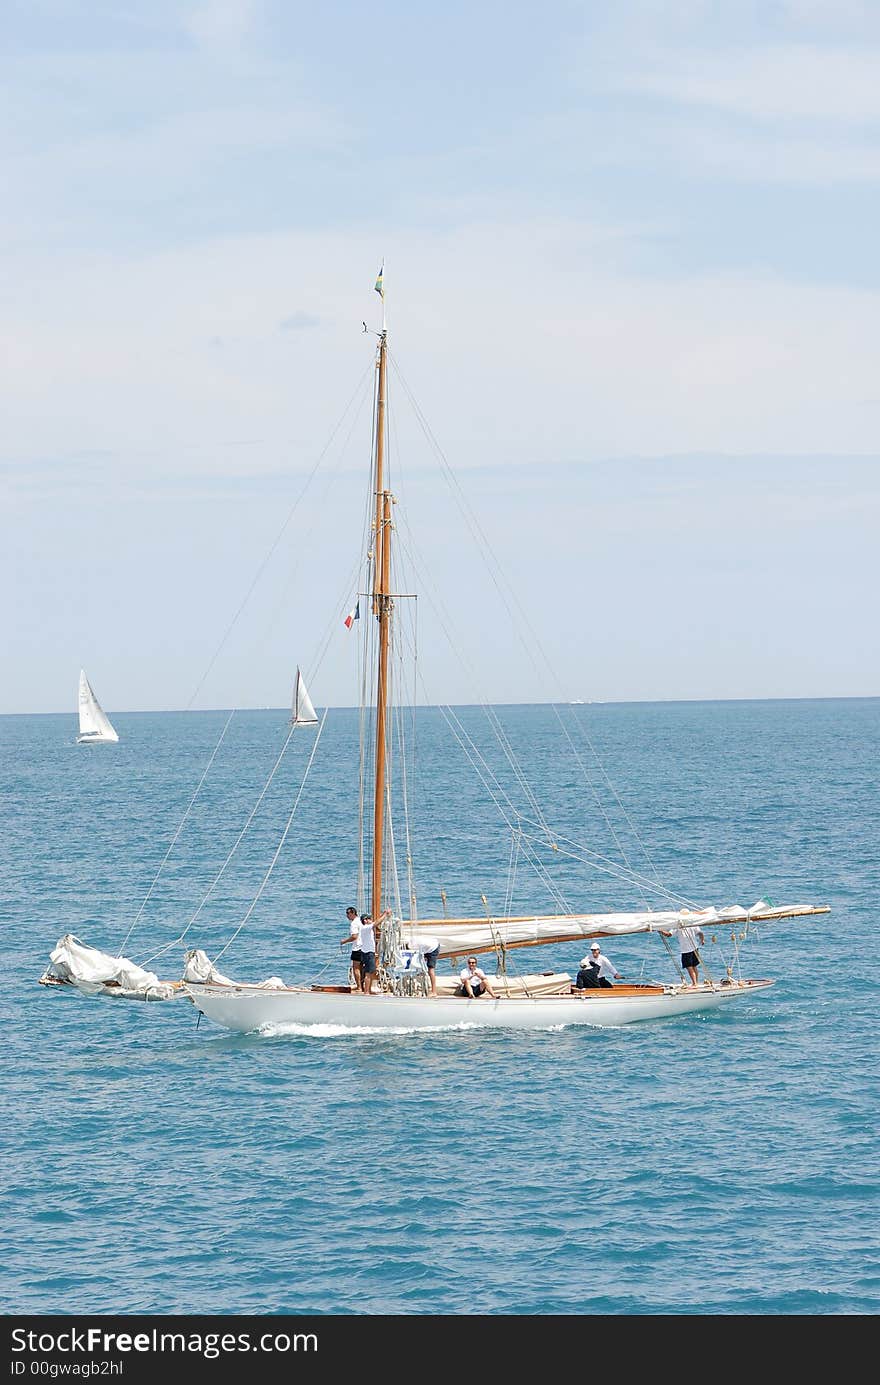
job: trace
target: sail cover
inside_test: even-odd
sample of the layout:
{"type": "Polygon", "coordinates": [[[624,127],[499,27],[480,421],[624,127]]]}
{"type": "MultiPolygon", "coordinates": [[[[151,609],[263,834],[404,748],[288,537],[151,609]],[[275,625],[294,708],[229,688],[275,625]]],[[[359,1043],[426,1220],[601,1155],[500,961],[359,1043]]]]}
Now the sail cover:
{"type": "Polygon", "coordinates": [[[292,725],[312,725],[317,724],[318,720],[299,668],[297,670],[292,706],[292,714],[290,720],[292,725]]]}
{"type": "Polygon", "coordinates": [[[714,926],[732,926],[810,914],[828,912],[829,906],[798,905],[773,906],[762,900],[748,909],[735,905],[719,909],[660,911],[483,918],[433,919],[414,920],[406,925],[415,941],[419,928],[440,939],[440,957],[459,956],[468,952],[483,952],[603,937],[672,930],[682,924],[704,928],[714,926]]]}
{"type": "Polygon", "coordinates": [[[118,735],[101,707],[83,670],[81,670],[79,682],[78,702],[79,718],[79,739],[89,741],[118,742],[118,735]]]}

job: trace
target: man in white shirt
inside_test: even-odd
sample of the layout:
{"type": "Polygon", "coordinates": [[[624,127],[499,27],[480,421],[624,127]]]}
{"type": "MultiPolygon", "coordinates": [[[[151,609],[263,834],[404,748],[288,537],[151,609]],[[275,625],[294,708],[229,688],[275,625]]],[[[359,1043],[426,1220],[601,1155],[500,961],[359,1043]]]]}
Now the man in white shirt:
{"type": "Polygon", "coordinates": [[[419,936],[406,939],[406,945],[410,951],[421,955],[428,974],[431,996],[437,996],[436,981],[436,966],[439,955],[440,944],[439,939],[433,936],[419,936]]]}
{"type": "Polygon", "coordinates": [[[591,946],[590,953],[593,966],[598,968],[598,983],[600,987],[608,988],[612,986],[612,979],[623,979],[622,975],[617,970],[609,958],[602,952],[598,943],[594,942],[591,946]]]}
{"type": "Polygon", "coordinates": [[[470,998],[476,998],[485,994],[493,998],[497,997],[484,971],[478,967],[475,956],[467,959],[467,965],[460,972],[460,993],[470,998]]]}
{"type": "Polygon", "coordinates": [[[354,983],[354,989],[359,992],[363,990],[362,957],[362,952],[360,944],[360,933],[361,919],[353,905],[346,908],[346,916],[351,932],[349,936],[340,941],[340,947],[350,942],[354,944],[350,955],[351,967],[354,983]]]}
{"type": "MultiPolygon", "coordinates": [[[[699,985],[698,969],[701,962],[698,947],[705,945],[705,936],[702,929],[695,923],[691,924],[680,922],[674,932],[680,949],[682,970],[687,973],[693,986],[699,985]]],[[[662,930],[664,936],[672,936],[672,931],[662,930]]]]}

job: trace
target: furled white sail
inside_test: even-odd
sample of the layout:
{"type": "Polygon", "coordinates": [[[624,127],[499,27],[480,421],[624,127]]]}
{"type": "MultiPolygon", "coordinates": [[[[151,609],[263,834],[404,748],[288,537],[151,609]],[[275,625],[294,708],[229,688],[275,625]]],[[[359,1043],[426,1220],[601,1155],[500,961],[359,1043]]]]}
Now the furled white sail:
{"type": "Polygon", "coordinates": [[[300,670],[297,667],[292,706],[292,714],[289,722],[294,725],[312,725],[317,724],[318,720],[315,710],[305,686],[300,670]]]}
{"type": "Polygon", "coordinates": [[[79,733],[76,743],[104,743],[117,742],[119,737],[100,705],[84,671],[80,672],[78,699],[79,723],[79,733]]]}
{"type": "Polygon", "coordinates": [[[417,929],[424,929],[440,940],[440,957],[459,956],[468,952],[484,952],[601,937],[675,930],[681,923],[702,928],[763,922],[789,917],[828,912],[828,906],[797,905],[772,906],[761,900],[748,909],[735,905],[719,909],[587,914],[458,919],[422,919],[405,924],[412,937],[417,937],[417,929]]]}
{"type": "Polygon", "coordinates": [[[85,944],[73,934],[65,934],[50,955],[50,965],[39,980],[43,985],[72,984],[87,995],[105,995],[119,998],[155,1001],[171,999],[179,989],[174,983],[160,981],[157,975],[144,969],[125,957],[113,956],[85,944]]]}

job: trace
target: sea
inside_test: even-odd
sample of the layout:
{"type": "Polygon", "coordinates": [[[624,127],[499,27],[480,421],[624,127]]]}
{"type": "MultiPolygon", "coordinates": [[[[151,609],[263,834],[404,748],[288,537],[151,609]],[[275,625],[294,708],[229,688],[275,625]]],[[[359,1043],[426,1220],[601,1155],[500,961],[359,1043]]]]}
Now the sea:
{"type": "MultiPolygon", "coordinates": [[[[743,941],[717,929],[720,953],[741,947],[744,974],[775,979],[774,986],[713,1013],[600,1030],[347,1032],[328,1027],[239,1036],[215,1026],[188,1004],[96,999],[38,984],[53,948],[66,933],[177,978],[186,948],[203,946],[232,979],[343,984],[347,973],[345,905],[358,901],[358,712],[331,708],[320,732],[299,727],[279,768],[287,711],[111,713],[119,744],[77,747],[72,714],[0,717],[4,1030],[0,1306],[6,1317],[89,1316],[546,1318],[874,1315],[880,1307],[878,1116],[878,902],[880,898],[880,698],[525,706],[420,710],[412,719],[411,831],[394,864],[404,897],[415,890],[420,916],[552,907],[546,883],[479,774],[500,726],[506,804],[529,779],[522,816],[557,831],[553,886],[577,910],[664,906],[640,886],[655,881],[696,905],[826,903],[831,913],[762,926],[743,941]],[[451,720],[459,732],[455,753],[441,747],[451,720]],[[588,842],[592,867],[569,847],[588,842]]],[[[678,979],[660,938],[606,940],[605,950],[626,978],[678,979]]],[[[511,957],[511,969],[575,971],[583,948],[561,945],[511,957]]]]}

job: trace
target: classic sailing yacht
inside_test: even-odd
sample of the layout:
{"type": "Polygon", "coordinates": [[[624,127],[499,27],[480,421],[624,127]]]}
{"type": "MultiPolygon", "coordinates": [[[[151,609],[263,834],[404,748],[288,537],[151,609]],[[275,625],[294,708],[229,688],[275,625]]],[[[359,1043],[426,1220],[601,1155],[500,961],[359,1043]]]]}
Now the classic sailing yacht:
{"type": "MultiPolygon", "coordinates": [[[[410,917],[404,917],[394,841],[391,737],[395,712],[392,657],[404,593],[394,590],[392,506],[396,503],[386,476],[388,353],[382,273],[375,287],[383,299],[383,322],[377,343],[370,486],[369,580],[346,624],[350,629],[364,607],[364,657],[371,669],[371,715],[361,752],[361,820],[362,906],[378,921],[378,991],[366,996],[351,983],[287,985],[275,976],[261,983],[239,983],[221,974],[203,950],[188,950],[181,979],[167,982],[124,957],[98,952],[70,934],[61,939],[41,980],[46,985],[71,984],[86,993],[155,1000],[186,998],[216,1024],[237,1032],[282,1030],[287,1026],[335,1026],[347,1029],[422,1031],[455,1027],[534,1029],[565,1026],[608,1027],[711,1010],[753,996],[774,984],[770,979],[742,976],[741,945],[758,926],[785,918],[828,912],[827,905],[797,904],[777,906],[762,899],[750,907],[682,907],[679,902],[662,910],[491,914],[487,905],[484,917],[418,917],[414,889],[408,891],[410,917]],[[577,992],[567,971],[515,975],[512,963],[518,950],[563,943],[582,946],[588,941],[640,934],[668,936],[680,925],[700,927],[707,939],[723,938],[721,970],[703,968],[706,979],[696,984],[647,981],[577,992]],[[430,992],[423,955],[437,947],[440,957],[464,963],[469,955],[496,956],[495,997],[470,998],[456,993],[456,976],[437,977],[437,995],[430,992]]],[[[542,817],[535,823],[520,815],[514,824],[514,841],[526,851],[540,845],[558,853],[560,843],[542,817]]],[[[288,739],[299,726],[314,727],[319,721],[298,669],[288,739]]],[[[313,759],[324,720],[316,733],[313,759]]]]}
{"type": "Polygon", "coordinates": [[[78,700],[79,730],[76,744],[117,743],[120,738],[100,705],[85,673],[82,669],[79,677],[78,700]]]}

